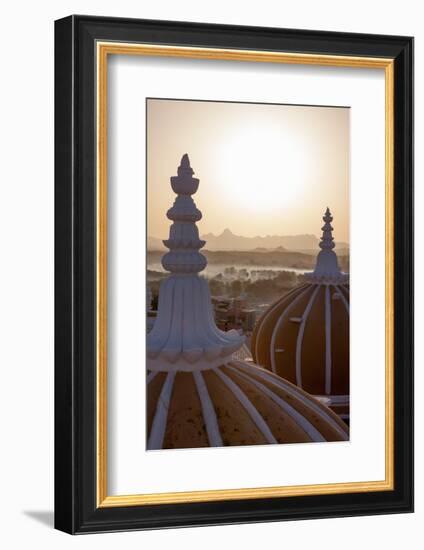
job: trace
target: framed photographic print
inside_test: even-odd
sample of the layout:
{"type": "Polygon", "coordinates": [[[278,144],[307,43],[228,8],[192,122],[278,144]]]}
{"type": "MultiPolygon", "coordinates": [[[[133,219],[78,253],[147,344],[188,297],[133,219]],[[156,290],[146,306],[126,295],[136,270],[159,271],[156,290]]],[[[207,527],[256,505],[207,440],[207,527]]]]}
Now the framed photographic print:
{"type": "Polygon", "coordinates": [[[413,38],[402,37],[75,16],[55,21],[55,252],[56,306],[55,344],[55,526],[62,531],[77,533],[404,512],[413,510],[413,251],[413,128],[413,38]]]}

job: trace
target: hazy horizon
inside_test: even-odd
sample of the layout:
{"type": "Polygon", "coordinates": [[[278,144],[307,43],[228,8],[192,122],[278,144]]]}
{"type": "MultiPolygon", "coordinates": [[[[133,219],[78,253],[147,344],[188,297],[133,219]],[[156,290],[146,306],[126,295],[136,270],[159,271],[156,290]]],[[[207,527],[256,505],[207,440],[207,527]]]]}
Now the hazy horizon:
{"type": "Polygon", "coordinates": [[[199,191],[193,197],[203,216],[198,225],[200,234],[220,235],[228,227],[234,235],[250,238],[255,237],[312,235],[319,239],[321,235],[322,217],[328,205],[333,213],[334,241],[349,243],[349,109],[345,108],[255,104],[149,99],[147,105],[147,219],[149,236],[160,239],[167,238],[170,224],[165,212],[174,204],[175,196],[171,188],[169,178],[176,174],[182,155],[187,152],[196,177],[200,179],[199,191]]]}
{"type": "MultiPolygon", "coordinates": [[[[249,236],[238,233],[232,230],[231,227],[225,227],[220,233],[211,231],[202,233],[203,232],[199,232],[199,234],[205,236],[209,235],[220,236],[227,231],[230,231],[234,236],[238,236],[246,238],[255,238],[278,237],[295,237],[310,236],[314,237],[319,240],[321,237],[321,230],[318,234],[312,233],[308,233],[278,234],[277,233],[271,234],[258,234],[249,236]]],[[[169,224],[166,229],[166,234],[162,235],[149,234],[148,237],[156,238],[161,239],[167,239],[169,235],[169,224]]],[[[335,238],[335,241],[349,243],[349,241],[340,240],[335,238]]]]}
{"type": "MultiPolygon", "coordinates": [[[[270,252],[283,249],[288,252],[300,252],[316,254],[320,249],[319,247],[320,237],[312,234],[290,235],[270,235],[249,237],[234,234],[228,227],[221,234],[217,235],[212,233],[200,234],[201,238],[206,241],[203,250],[228,252],[247,251],[253,252],[259,250],[270,252]]],[[[150,251],[163,251],[167,249],[163,243],[168,237],[163,238],[152,235],[148,235],[147,242],[147,249],[150,251]]],[[[345,253],[346,249],[350,249],[350,244],[347,242],[335,240],[335,251],[345,253]]]]}

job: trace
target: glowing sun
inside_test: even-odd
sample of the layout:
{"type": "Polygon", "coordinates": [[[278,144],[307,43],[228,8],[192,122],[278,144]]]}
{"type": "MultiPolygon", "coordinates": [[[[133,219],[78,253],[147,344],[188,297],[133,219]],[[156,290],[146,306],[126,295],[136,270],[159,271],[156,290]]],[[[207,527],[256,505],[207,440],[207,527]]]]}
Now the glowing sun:
{"type": "Polygon", "coordinates": [[[217,171],[218,181],[221,186],[221,192],[231,200],[236,200],[247,209],[261,212],[283,210],[294,205],[300,199],[304,200],[304,191],[307,161],[307,144],[295,136],[289,135],[283,126],[275,124],[256,124],[252,123],[244,125],[223,138],[217,152],[217,171]]]}

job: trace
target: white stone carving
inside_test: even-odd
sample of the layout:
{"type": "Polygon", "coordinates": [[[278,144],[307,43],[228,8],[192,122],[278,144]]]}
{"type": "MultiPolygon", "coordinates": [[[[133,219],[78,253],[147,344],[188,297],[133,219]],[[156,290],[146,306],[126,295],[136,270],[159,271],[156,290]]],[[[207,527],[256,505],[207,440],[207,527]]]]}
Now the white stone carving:
{"type": "Polygon", "coordinates": [[[333,218],[328,207],[323,217],[324,225],[322,228],[322,236],[319,245],[321,249],[317,256],[316,266],[313,272],[305,274],[307,281],[314,283],[334,284],[347,283],[349,279],[348,274],[343,273],[339,268],[337,256],[334,250],[335,246],[334,239],[332,235],[333,228],[331,224],[333,218]]]}
{"type": "Polygon", "coordinates": [[[172,207],[167,213],[167,217],[173,222],[170,228],[169,238],[163,242],[169,250],[162,258],[162,266],[172,274],[161,283],[157,317],[153,328],[147,337],[148,371],[188,371],[209,369],[221,365],[231,359],[232,353],[241,347],[245,339],[235,330],[224,332],[218,329],[215,323],[207,281],[198,275],[207,265],[206,259],[199,251],[206,243],[200,239],[196,223],[202,216],[191,197],[198,189],[199,179],[193,177],[194,172],[190,165],[189,156],[184,154],[178,169],[178,175],[171,178],[171,186],[177,196],[172,207]]]}

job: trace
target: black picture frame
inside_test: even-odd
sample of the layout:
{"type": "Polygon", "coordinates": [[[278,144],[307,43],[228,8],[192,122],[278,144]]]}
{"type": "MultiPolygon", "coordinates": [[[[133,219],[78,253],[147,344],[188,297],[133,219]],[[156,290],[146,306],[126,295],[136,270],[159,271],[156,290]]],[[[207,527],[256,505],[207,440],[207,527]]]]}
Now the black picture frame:
{"type": "Polygon", "coordinates": [[[413,39],[409,37],[234,26],[82,16],[73,15],[55,22],[55,528],[72,534],[124,530],[241,523],[409,512],[413,511],[413,39]],[[395,75],[394,86],[394,310],[395,316],[394,353],[394,490],[372,492],[176,504],[98,508],[96,502],[96,161],[95,43],[99,40],[308,53],[341,56],[386,57],[394,60],[395,75]]]}

